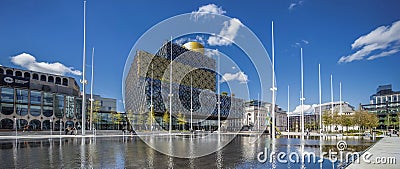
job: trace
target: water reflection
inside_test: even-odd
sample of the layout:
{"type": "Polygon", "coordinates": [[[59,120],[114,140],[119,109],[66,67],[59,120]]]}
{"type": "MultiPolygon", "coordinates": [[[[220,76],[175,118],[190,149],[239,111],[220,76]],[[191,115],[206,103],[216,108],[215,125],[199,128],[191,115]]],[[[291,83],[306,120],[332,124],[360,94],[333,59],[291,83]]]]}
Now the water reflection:
{"type": "MultiPolygon", "coordinates": [[[[75,138],[45,139],[27,140],[23,139],[15,140],[0,140],[0,159],[2,159],[1,168],[276,168],[300,168],[303,163],[280,163],[275,160],[272,164],[268,161],[264,163],[257,162],[257,154],[266,148],[270,151],[291,153],[289,152],[313,152],[319,157],[320,153],[332,150],[337,151],[336,146],[337,140],[332,138],[326,139],[315,137],[311,137],[303,141],[297,137],[283,137],[272,140],[267,136],[262,136],[255,142],[253,142],[254,138],[250,136],[239,136],[231,141],[227,146],[210,155],[198,157],[198,150],[219,147],[224,143],[225,136],[221,135],[220,137],[201,138],[191,137],[185,138],[172,136],[156,137],[147,137],[148,140],[144,143],[141,139],[135,136],[102,138],[75,138]],[[165,155],[155,150],[150,148],[146,143],[152,144],[163,142],[164,150],[173,153],[179,153],[183,154],[181,150],[190,155],[186,158],[178,158],[165,155]],[[201,146],[208,142],[207,147],[201,146]]],[[[357,139],[347,139],[348,151],[362,151],[374,142],[369,140],[357,139]]],[[[327,159],[322,163],[311,164],[307,163],[303,164],[307,168],[329,168],[336,167],[338,163],[333,163],[327,159]]]]}

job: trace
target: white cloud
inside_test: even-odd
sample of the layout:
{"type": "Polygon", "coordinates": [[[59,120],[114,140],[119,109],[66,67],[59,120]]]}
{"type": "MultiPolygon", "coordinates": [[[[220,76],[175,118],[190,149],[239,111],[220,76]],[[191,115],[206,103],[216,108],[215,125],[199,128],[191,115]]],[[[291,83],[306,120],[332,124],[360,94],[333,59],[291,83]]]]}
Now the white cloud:
{"type": "Polygon", "coordinates": [[[310,42],[309,41],[302,39],[304,40],[299,41],[301,42],[296,42],[296,43],[291,46],[295,48],[296,48],[308,45],[310,42]]]}
{"type": "Polygon", "coordinates": [[[305,40],[302,40],[302,42],[306,43],[304,44],[309,44],[309,41],[305,40]]]}
{"type": "Polygon", "coordinates": [[[357,60],[363,60],[366,56],[370,60],[391,55],[400,51],[400,21],[396,21],[391,25],[385,26],[381,26],[372,31],[366,35],[361,36],[356,40],[354,42],[351,46],[353,50],[358,50],[351,55],[343,56],[337,61],[340,63],[346,63],[351,62],[357,60]],[[372,56],[368,56],[371,54],[372,52],[372,56]]]}
{"type": "Polygon", "coordinates": [[[204,45],[205,44],[204,37],[199,35],[198,36],[197,34],[195,38],[191,38],[183,37],[176,40],[173,42],[179,45],[182,45],[186,43],[187,42],[198,42],[204,45]]]}
{"type": "Polygon", "coordinates": [[[218,49],[205,49],[205,55],[209,57],[220,56],[220,51],[219,53],[218,49]]]}
{"type": "Polygon", "coordinates": [[[302,5],[304,1],[297,1],[299,2],[294,2],[289,5],[288,10],[292,10],[297,6],[298,6],[302,5]]]}
{"type": "Polygon", "coordinates": [[[24,53],[11,57],[11,62],[16,65],[20,66],[32,71],[44,72],[47,73],[60,75],[64,75],[68,73],[75,75],[82,75],[81,71],[77,70],[76,69],[75,71],[73,67],[67,67],[64,65],[58,62],[53,63],[41,62],[37,62],[35,57],[30,54],[26,53],[24,53]]]}
{"type": "Polygon", "coordinates": [[[192,14],[192,15],[196,21],[201,17],[205,17],[209,16],[214,17],[215,14],[220,15],[222,15],[226,13],[227,12],[223,10],[222,7],[218,7],[217,5],[213,4],[209,4],[207,5],[201,6],[197,11],[193,11],[192,14]]]}
{"type": "Polygon", "coordinates": [[[239,29],[242,25],[241,21],[238,19],[234,18],[232,19],[224,22],[224,25],[219,34],[217,35],[210,36],[207,41],[208,44],[212,46],[224,46],[229,45],[233,43],[239,29]]]}
{"type": "Polygon", "coordinates": [[[290,10],[291,10],[298,4],[294,3],[291,3],[288,8],[290,10]]]}
{"type": "Polygon", "coordinates": [[[241,83],[247,83],[248,81],[248,75],[247,75],[243,72],[238,72],[233,74],[231,73],[225,73],[222,78],[221,83],[224,82],[226,82],[236,80],[240,82],[241,83]]]}

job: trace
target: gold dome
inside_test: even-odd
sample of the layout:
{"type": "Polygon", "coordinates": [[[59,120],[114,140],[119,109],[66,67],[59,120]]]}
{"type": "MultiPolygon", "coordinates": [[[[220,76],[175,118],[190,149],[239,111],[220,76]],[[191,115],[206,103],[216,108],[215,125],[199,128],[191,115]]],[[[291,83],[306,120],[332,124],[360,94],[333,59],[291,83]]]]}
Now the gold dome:
{"type": "Polygon", "coordinates": [[[204,47],[201,43],[197,42],[188,42],[184,44],[183,47],[187,49],[192,51],[199,52],[202,54],[204,54],[204,47]]]}

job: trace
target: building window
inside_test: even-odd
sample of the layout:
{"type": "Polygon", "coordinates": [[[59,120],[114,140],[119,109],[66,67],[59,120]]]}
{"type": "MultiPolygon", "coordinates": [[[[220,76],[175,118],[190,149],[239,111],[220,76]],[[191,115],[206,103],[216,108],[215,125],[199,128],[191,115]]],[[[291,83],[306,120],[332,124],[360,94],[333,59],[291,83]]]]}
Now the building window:
{"type": "Polygon", "coordinates": [[[14,106],[13,104],[1,103],[1,110],[2,114],[6,115],[10,115],[13,114],[14,110],[14,106]]]}
{"type": "Polygon", "coordinates": [[[0,68],[0,74],[4,74],[4,69],[0,68]]]}
{"type": "Polygon", "coordinates": [[[6,69],[6,75],[14,76],[13,75],[13,70],[8,69],[7,71],[6,69]]]}
{"type": "Polygon", "coordinates": [[[43,115],[47,117],[49,117],[53,116],[53,107],[45,106],[43,106],[43,115]]]}
{"type": "Polygon", "coordinates": [[[33,116],[40,116],[41,114],[41,110],[40,106],[30,106],[30,114],[33,116]]]}
{"type": "Polygon", "coordinates": [[[54,83],[54,77],[53,76],[49,76],[48,79],[49,84],[50,83],[54,83]]]}
{"type": "Polygon", "coordinates": [[[40,78],[41,81],[47,81],[47,79],[45,75],[41,75],[40,78]]]}
{"type": "Polygon", "coordinates": [[[41,103],[42,98],[41,96],[41,92],[37,91],[31,91],[30,96],[30,103],[36,105],[40,105],[41,103]]]}
{"type": "Polygon", "coordinates": [[[10,88],[1,88],[1,102],[5,102],[12,103],[14,102],[14,89],[10,88]]]}
{"type": "Polygon", "coordinates": [[[0,122],[0,129],[13,129],[13,124],[14,124],[13,120],[12,120],[8,118],[4,118],[6,119],[2,119],[0,122]]]}
{"type": "Polygon", "coordinates": [[[16,114],[22,116],[24,116],[28,114],[28,106],[26,105],[17,104],[16,107],[16,114]]]}
{"type": "Polygon", "coordinates": [[[34,73],[32,77],[32,79],[37,80],[39,80],[39,78],[38,74],[34,73]]]}
{"type": "Polygon", "coordinates": [[[15,74],[15,76],[20,77],[22,77],[22,72],[20,71],[16,71],[15,74]]]}
{"type": "Polygon", "coordinates": [[[60,77],[56,77],[56,79],[55,83],[57,84],[61,84],[61,78],[60,77]]]}
{"type": "Polygon", "coordinates": [[[55,116],[59,118],[62,118],[64,115],[64,96],[62,95],[57,95],[55,98],[55,103],[54,101],[55,105],[54,107],[55,111],[53,112],[55,112],[55,116]]]}
{"type": "Polygon", "coordinates": [[[67,78],[63,78],[63,80],[62,85],[67,86],[68,86],[68,79],[67,78]]]}
{"type": "Polygon", "coordinates": [[[15,102],[20,103],[28,103],[28,91],[26,90],[17,89],[16,91],[16,95],[17,101],[15,102]]]}
{"type": "Polygon", "coordinates": [[[29,124],[32,130],[40,130],[41,128],[41,122],[38,120],[35,119],[31,120],[29,124]]]}
{"type": "Polygon", "coordinates": [[[28,121],[24,119],[17,119],[16,125],[17,123],[17,128],[20,130],[24,129],[24,127],[28,125],[28,121]]]}
{"type": "Polygon", "coordinates": [[[52,106],[53,106],[53,94],[51,93],[43,93],[43,105],[52,106]]]}
{"type": "Polygon", "coordinates": [[[29,78],[30,80],[30,73],[29,72],[25,72],[24,75],[25,78],[29,78]]]}

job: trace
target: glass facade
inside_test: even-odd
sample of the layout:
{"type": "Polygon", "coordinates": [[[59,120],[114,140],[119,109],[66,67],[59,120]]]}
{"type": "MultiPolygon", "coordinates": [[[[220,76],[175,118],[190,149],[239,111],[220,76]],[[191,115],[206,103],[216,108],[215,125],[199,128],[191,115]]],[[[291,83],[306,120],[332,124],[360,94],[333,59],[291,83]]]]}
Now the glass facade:
{"type": "Polygon", "coordinates": [[[68,118],[74,118],[74,97],[70,96],[66,96],[66,107],[65,111],[67,119],[68,118]]]}
{"type": "Polygon", "coordinates": [[[27,104],[28,102],[28,90],[26,90],[16,89],[16,100],[17,98],[16,102],[19,103],[27,104]]]}
{"type": "Polygon", "coordinates": [[[13,103],[14,101],[14,89],[10,88],[1,88],[1,102],[13,103]]]}
{"type": "Polygon", "coordinates": [[[43,114],[45,117],[49,117],[53,116],[53,107],[45,106],[43,106],[43,114]]]}
{"type": "Polygon", "coordinates": [[[40,116],[41,114],[41,107],[39,106],[35,106],[31,105],[30,108],[30,114],[33,116],[40,116]]]}
{"type": "Polygon", "coordinates": [[[30,104],[39,105],[41,104],[42,99],[41,92],[37,91],[31,91],[30,96],[30,104]]]}
{"type": "Polygon", "coordinates": [[[7,115],[11,115],[14,111],[14,106],[13,104],[5,103],[1,103],[1,110],[2,114],[7,115]]]}
{"type": "Polygon", "coordinates": [[[62,95],[56,95],[54,105],[55,103],[54,110],[55,116],[58,118],[62,118],[64,115],[64,96],[62,95]]]}
{"type": "Polygon", "coordinates": [[[17,104],[16,107],[16,113],[17,115],[24,116],[28,114],[28,105],[17,104]]]}

